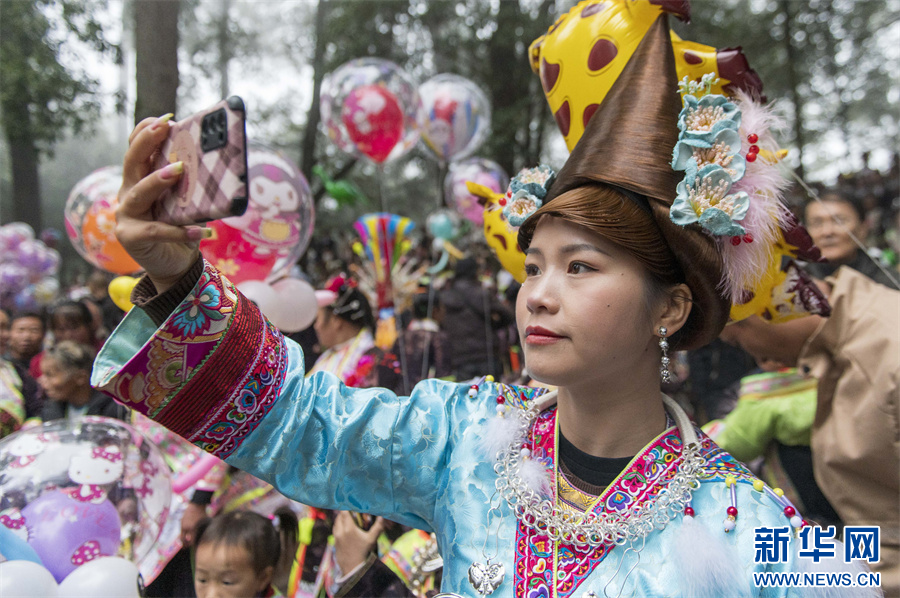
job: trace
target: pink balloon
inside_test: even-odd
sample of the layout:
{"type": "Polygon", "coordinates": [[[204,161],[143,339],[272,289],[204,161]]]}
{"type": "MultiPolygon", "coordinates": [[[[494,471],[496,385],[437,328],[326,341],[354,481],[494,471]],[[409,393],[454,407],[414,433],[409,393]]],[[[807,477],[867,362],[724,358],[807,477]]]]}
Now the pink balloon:
{"type": "Polygon", "coordinates": [[[200,248],[205,257],[236,284],[251,280],[263,281],[284,276],[296,263],[310,242],[315,220],[314,202],[307,182],[297,166],[280,152],[261,146],[252,146],[248,153],[250,202],[243,216],[227,218],[209,223],[214,236],[201,242],[200,248]]]}
{"type": "Polygon", "coordinates": [[[483,225],[483,207],[479,202],[479,198],[469,193],[466,183],[470,181],[483,185],[498,193],[504,193],[509,183],[509,177],[500,165],[490,160],[479,158],[471,158],[451,165],[444,183],[444,191],[447,204],[463,217],[479,226],[483,225]]]}
{"type": "Polygon", "coordinates": [[[303,280],[295,278],[287,278],[276,282],[272,286],[277,298],[272,313],[267,315],[272,322],[282,331],[287,333],[298,332],[307,328],[314,323],[317,314],[318,306],[316,292],[310,284],[303,280]]]}
{"type": "Polygon", "coordinates": [[[342,113],[342,119],[350,137],[360,152],[379,164],[386,160],[403,135],[403,113],[395,96],[383,87],[376,84],[359,86],[352,90],[344,102],[342,113]]]}
{"type": "Polygon", "coordinates": [[[194,485],[200,480],[217,464],[221,462],[218,458],[210,454],[204,454],[203,457],[173,481],[172,490],[176,493],[180,493],[194,485]]]}

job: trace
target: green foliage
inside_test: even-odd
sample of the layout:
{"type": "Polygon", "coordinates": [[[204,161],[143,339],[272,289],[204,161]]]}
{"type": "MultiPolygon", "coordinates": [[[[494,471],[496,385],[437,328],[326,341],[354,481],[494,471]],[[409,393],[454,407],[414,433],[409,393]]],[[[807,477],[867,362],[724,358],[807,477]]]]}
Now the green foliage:
{"type": "Polygon", "coordinates": [[[48,153],[70,128],[77,133],[93,122],[100,114],[100,103],[96,96],[98,81],[63,64],[66,49],[65,38],[68,34],[97,51],[107,52],[115,48],[105,39],[100,22],[93,16],[101,3],[89,0],[32,0],[26,1],[0,2],[0,102],[3,128],[8,139],[32,139],[39,149],[48,153]]]}

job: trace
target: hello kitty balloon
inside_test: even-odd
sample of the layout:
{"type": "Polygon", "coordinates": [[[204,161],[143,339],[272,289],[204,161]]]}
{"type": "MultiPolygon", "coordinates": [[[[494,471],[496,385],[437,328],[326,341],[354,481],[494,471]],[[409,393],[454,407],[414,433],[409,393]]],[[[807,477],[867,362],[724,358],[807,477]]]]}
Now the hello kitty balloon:
{"type": "Polygon", "coordinates": [[[59,583],[75,569],[97,558],[120,555],[138,564],[152,549],[168,516],[171,494],[169,470],[159,448],[125,422],[101,417],[86,417],[76,422],[60,420],[16,432],[0,441],[0,523],[29,544],[59,583]]]}
{"type": "Polygon", "coordinates": [[[297,261],[310,242],[315,218],[313,198],[306,180],[298,166],[283,154],[270,148],[255,144],[248,150],[249,206],[243,215],[211,222],[209,226],[213,231],[213,237],[202,241],[200,248],[205,258],[237,284],[249,280],[276,280],[284,276],[297,261]]]}

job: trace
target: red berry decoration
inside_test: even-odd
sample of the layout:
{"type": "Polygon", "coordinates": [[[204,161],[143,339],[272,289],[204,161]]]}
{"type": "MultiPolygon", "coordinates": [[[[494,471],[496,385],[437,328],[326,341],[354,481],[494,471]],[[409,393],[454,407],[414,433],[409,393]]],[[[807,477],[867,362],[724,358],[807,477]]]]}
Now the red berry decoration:
{"type": "Polygon", "coordinates": [[[500,206],[506,206],[507,202],[508,201],[504,198],[500,198],[498,202],[500,206]]]}
{"type": "Polygon", "coordinates": [[[691,507],[686,507],[684,511],[684,515],[693,517],[695,513],[693,508],[691,507]]]}
{"type": "Polygon", "coordinates": [[[497,404],[504,404],[505,402],[505,398],[502,396],[498,396],[496,400],[497,404]]]}
{"type": "Polygon", "coordinates": [[[747,138],[748,142],[752,144],[756,144],[758,140],[758,136],[755,134],[749,134],[747,138]]]}
{"type": "Polygon", "coordinates": [[[748,153],[746,156],[746,160],[749,162],[753,162],[755,161],[757,157],[757,153],[748,153]]]}
{"type": "Polygon", "coordinates": [[[729,516],[736,517],[738,513],[738,512],[737,508],[733,506],[729,506],[727,509],[727,513],[729,516]]]}
{"type": "Polygon", "coordinates": [[[752,243],[754,240],[752,234],[748,233],[744,235],[743,234],[742,240],[743,242],[748,243],[752,243]]]}
{"type": "Polygon", "coordinates": [[[731,242],[733,246],[738,246],[741,242],[741,238],[738,236],[735,236],[731,237],[731,242]]]}
{"type": "Polygon", "coordinates": [[[751,145],[748,149],[748,153],[752,153],[755,154],[759,153],[759,147],[756,145],[751,145]]]}
{"type": "Polygon", "coordinates": [[[795,509],[791,506],[786,506],[784,509],[784,513],[787,517],[791,517],[795,515],[796,513],[795,509]]]}

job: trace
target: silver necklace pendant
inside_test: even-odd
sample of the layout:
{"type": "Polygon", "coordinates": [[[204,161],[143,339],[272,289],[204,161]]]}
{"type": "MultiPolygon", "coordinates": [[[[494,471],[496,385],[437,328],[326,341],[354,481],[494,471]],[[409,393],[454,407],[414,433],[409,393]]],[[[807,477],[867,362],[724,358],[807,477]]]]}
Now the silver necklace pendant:
{"type": "Polygon", "coordinates": [[[489,557],[486,564],[475,562],[471,565],[468,571],[469,581],[473,588],[483,596],[491,595],[503,582],[505,574],[505,569],[502,563],[492,563],[489,557]]]}

